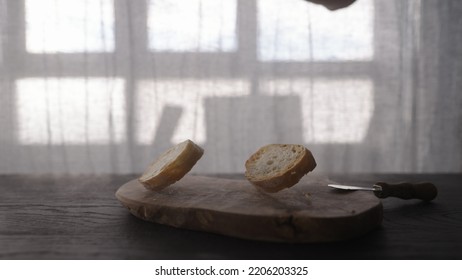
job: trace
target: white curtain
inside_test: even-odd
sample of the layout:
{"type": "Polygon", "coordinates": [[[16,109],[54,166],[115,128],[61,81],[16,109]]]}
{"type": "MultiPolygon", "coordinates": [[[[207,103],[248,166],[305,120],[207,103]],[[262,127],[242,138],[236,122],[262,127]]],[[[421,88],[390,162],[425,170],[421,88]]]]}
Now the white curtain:
{"type": "Polygon", "coordinates": [[[192,171],[199,173],[234,173],[244,171],[244,161],[260,146],[270,143],[300,143],[311,149],[318,163],[317,172],[335,173],[398,172],[462,172],[462,6],[459,0],[357,0],[351,7],[333,12],[302,0],[136,0],[0,0],[0,173],[139,173],[165,149],[185,139],[193,140],[205,149],[205,154],[192,171]]]}

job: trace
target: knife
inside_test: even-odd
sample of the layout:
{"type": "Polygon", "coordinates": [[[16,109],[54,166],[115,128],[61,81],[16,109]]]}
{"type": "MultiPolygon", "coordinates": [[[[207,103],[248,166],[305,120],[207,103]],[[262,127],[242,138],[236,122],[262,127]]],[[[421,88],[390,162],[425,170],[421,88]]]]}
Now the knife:
{"type": "Polygon", "coordinates": [[[378,182],[371,187],[350,186],[346,185],[330,184],[328,186],[333,188],[347,190],[355,190],[372,191],[379,198],[395,197],[403,199],[420,199],[424,201],[430,201],[434,199],[437,195],[437,189],[435,185],[431,183],[427,182],[419,183],[411,183],[407,182],[394,184],[391,184],[383,182],[378,182]]]}

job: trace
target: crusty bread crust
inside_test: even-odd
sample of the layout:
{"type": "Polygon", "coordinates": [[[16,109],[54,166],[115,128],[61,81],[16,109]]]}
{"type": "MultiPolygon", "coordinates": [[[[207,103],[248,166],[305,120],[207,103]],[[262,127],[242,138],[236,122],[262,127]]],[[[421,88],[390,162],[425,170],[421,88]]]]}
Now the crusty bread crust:
{"type": "Polygon", "coordinates": [[[270,144],[261,148],[248,159],[245,164],[246,168],[245,176],[252,184],[269,193],[274,193],[282,190],[286,188],[289,188],[298,183],[303,176],[314,169],[316,166],[316,162],[310,150],[300,145],[276,144],[270,144]],[[257,164],[258,160],[270,147],[277,145],[284,149],[286,148],[290,150],[295,147],[298,150],[302,150],[302,154],[297,158],[295,162],[287,166],[280,166],[277,171],[266,174],[262,174],[254,172],[255,165],[257,164]]]}
{"type": "Polygon", "coordinates": [[[157,191],[161,190],[174,183],[184,177],[202,156],[204,152],[202,148],[190,140],[187,140],[169,149],[160,156],[152,163],[138,180],[146,189],[157,191]],[[159,170],[153,170],[153,166],[160,161],[165,160],[172,151],[181,145],[185,145],[181,152],[174,158],[170,159],[161,166],[159,170]]]}

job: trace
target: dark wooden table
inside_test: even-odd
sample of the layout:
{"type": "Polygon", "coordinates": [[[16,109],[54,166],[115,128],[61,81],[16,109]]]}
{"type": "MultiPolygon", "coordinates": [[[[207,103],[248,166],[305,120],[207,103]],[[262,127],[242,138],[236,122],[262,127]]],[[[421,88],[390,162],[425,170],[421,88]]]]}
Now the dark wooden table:
{"type": "Polygon", "coordinates": [[[341,183],[367,185],[379,180],[394,182],[401,181],[431,181],[439,187],[439,195],[435,201],[428,203],[413,200],[407,201],[391,198],[383,200],[384,218],[382,227],[354,240],[324,244],[286,244],[250,241],[211,234],[173,228],[145,222],[134,217],[116,201],[114,193],[122,184],[136,177],[135,175],[63,176],[39,175],[0,175],[0,259],[462,259],[462,174],[412,175],[370,175],[330,175],[329,178],[341,183]]]}

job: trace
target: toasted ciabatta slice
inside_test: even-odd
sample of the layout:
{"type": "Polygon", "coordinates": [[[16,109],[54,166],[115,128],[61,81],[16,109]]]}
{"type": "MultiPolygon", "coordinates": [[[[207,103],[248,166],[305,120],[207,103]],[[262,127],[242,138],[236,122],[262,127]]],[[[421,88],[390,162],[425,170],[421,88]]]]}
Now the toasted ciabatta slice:
{"type": "Polygon", "coordinates": [[[202,157],[204,150],[199,146],[190,140],[186,140],[170,148],[157,158],[147,169],[138,180],[142,184],[149,190],[160,190],[174,183],[182,178],[185,174],[189,172],[199,159],[202,157]]]}
{"type": "Polygon", "coordinates": [[[252,184],[267,192],[273,193],[293,186],[307,173],[311,171],[316,167],[316,163],[312,154],[308,149],[301,145],[285,144],[271,144],[262,147],[249,158],[245,164],[246,169],[245,176],[252,184]]]}

